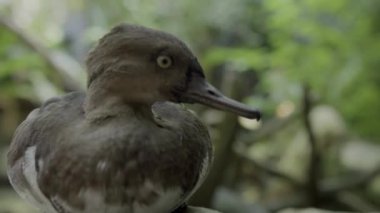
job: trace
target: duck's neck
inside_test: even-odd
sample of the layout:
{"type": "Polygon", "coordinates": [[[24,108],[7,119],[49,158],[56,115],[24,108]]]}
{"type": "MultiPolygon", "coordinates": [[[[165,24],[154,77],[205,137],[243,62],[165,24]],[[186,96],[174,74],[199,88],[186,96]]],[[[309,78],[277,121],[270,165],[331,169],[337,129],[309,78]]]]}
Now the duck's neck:
{"type": "Polygon", "coordinates": [[[153,115],[151,109],[151,104],[143,103],[132,103],[125,101],[122,97],[101,89],[91,89],[91,86],[87,92],[86,97],[83,108],[84,108],[86,119],[94,122],[103,120],[112,117],[137,117],[145,119],[153,119],[153,115]]]}

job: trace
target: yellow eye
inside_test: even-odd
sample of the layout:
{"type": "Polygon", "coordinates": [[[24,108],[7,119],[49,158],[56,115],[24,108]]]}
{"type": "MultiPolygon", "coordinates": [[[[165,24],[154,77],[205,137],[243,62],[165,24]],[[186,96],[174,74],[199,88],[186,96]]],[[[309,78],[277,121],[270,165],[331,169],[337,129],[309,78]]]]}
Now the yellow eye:
{"type": "Polygon", "coordinates": [[[157,57],[156,61],[158,65],[159,67],[160,65],[160,67],[165,69],[170,67],[172,65],[172,61],[170,57],[165,55],[161,55],[157,57]]]}

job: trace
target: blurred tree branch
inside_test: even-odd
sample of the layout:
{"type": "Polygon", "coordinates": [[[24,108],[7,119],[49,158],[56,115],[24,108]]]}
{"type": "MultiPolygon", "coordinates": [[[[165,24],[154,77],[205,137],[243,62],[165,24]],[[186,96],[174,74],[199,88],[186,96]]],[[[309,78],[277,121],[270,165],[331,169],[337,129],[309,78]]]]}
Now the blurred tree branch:
{"type": "Polygon", "coordinates": [[[378,211],[378,208],[367,201],[360,196],[352,192],[346,191],[342,191],[337,194],[336,201],[339,202],[344,205],[347,206],[354,211],[361,212],[373,212],[378,211]]]}
{"type": "Polygon", "coordinates": [[[270,165],[265,165],[248,156],[243,150],[242,148],[237,148],[239,147],[235,146],[234,150],[238,156],[239,156],[250,163],[252,166],[259,170],[259,171],[274,177],[285,180],[287,182],[297,189],[301,189],[304,185],[295,179],[288,175],[269,166],[270,165]]]}
{"type": "Polygon", "coordinates": [[[349,190],[350,189],[359,187],[369,183],[370,182],[379,175],[380,175],[380,165],[373,170],[363,174],[360,174],[352,176],[347,176],[340,178],[335,178],[327,179],[322,182],[321,181],[320,189],[321,193],[326,194],[335,194],[345,190],[349,190]]]}
{"type": "Polygon", "coordinates": [[[243,138],[242,143],[248,146],[251,145],[257,141],[264,140],[272,136],[277,132],[284,129],[285,128],[291,124],[299,119],[301,113],[299,112],[293,112],[292,114],[285,118],[272,118],[271,120],[265,121],[265,122],[261,128],[254,132],[244,139],[243,138]]]}
{"type": "Polygon", "coordinates": [[[310,147],[310,158],[308,170],[308,181],[307,185],[308,189],[308,196],[310,204],[314,206],[318,206],[319,201],[320,197],[319,192],[319,187],[318,187],[320,175],[320,155],[319,151],[317,147],[317,142],[314,133],[312,129],[311,122],[309,116],[310,112],[312,108],[312,102],[311,98],[310,89],[308,85],[303,85],[303,100],[302,109],[304,126],[305,126],[307,134],[310,147]]]}
{"type": "Polygon", "coordinates": [[[12,33],[18,38],[20,42],[24,43],[27,47],[34,51],[45,61],[49,68],[55,71],[60,75],[62,79],[63,87],[66,91],[70,91],[83,90],[82,86],[77,79],[73,79],[68,73],[70,73],[70,70],[68,70],[63,66],[55,60],[54,55],[51,51],[38,41],[9,19],[4,16],[0,16],[0,26],[12,33]]]}
{"type": "MultiPolygon", "coordinates": [[[[344,177],[324,180],[321,181],[319,191],[320,189],[320,196],[324,202],[336,202],[343,203],[356,211],[365,212],[378,210],[374,206],[368,203],[362,199],[355,196],[349,191],[353,189],[369,183],[380,174],[380,166],[371,171],[366,173],[348,177],[344,177]],[[349,193],[349,197],[345,196],[349,193]],[[355,202],[351,202],[354,198],[355,202]]],[[[276,211],[287,208],[292,207],[301,207],[308,206],[309,202],[302,193],[295,193],[295,194],[286,198],[279,200],[274,201],[269,203],[266,207],[271,211],[276,211]]]]}
{"type": "Polygon", "coordinates": [[[353,175],[347,175],[338,178],[322,179],[320,168],[321,158],[321,154],[318,150],[317,143],[311,124],[309,116],[312,106],[312,98],[310,89],[306,84],[303,88],[302,105],[302,111],[299,113],[294,113],[286,119],[280,121],[276,119],[269,123],[265,123],[263,127],[255,133],[255,137],[234,146],[234,152],[244,160],[249,162],[254,168],[273,177],[284,180],[293,186],[298,192],[291,196],[271,202],[267,205],[268,210],[275,211],[290,207],[303,207],[311,205],[315,206],[319,206],[328,202],[336,202],[358,211],[376,210],[377,208],[363,199],[348,191],[359,187],[369,183],[380,174],[380,165],[370,172],[353,175]],[[269,137],[285,127],[290,123],[298,119],[302,119],[308,138],[311,151],[307,179],[307,183],[301,183],[290,176],[269,166],[255,160],[247,154],[244,147],[248,146],[257,141],[257,138],[261,139],[269,137]],[[348,192],[351,196],[346,196],[348,192]],[[352,202],[349,200],[355,200],[352,202]]]}

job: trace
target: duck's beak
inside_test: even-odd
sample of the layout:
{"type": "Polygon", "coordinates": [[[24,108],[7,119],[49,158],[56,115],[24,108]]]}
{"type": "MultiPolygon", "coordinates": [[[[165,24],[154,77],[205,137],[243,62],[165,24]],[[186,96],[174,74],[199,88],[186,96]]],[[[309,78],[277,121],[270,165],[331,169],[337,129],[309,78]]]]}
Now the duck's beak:
{"type": "Polygon", "coordinates": [[[200,103],[211,107],[217,109],[231,112],[244,117],[253,119],[260,120],[261,116],[260,111],[251,108],[243,104],[236,101],[225,96],[213,86],[207,82],[204,76],[202,68],[195,59],[189,67],[188,76],[188,82],[187,89],[181,95],[182,101],[189,103],[200,103]]]}

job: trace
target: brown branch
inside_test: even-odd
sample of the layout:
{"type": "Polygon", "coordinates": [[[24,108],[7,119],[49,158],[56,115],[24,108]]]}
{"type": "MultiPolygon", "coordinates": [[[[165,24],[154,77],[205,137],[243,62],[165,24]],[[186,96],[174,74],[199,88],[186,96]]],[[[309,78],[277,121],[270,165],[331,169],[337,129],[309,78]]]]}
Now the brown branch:
{"type": "Polygon", "coordinates": [[[353,176],[349,176],[341,178],[328,179],[321,182],[320,189],[321,193],[325,195],[330,194],[335,194],[345,190],[349,190],[355,188],[360,187],[370,182],[375,178],[380,175],[380,165],[373,170],[366,173],[357,175],[352,177],[353,176]]]}
{"type": "MultiPolygon", "coordinates": [[[[326,180],[321,181],[320,188],[320,192],[319,196],[325,201],[342,203],[344,204],[353,210],[357,211],[365,209],[376,209],[374,208],[363,208],[364,205],[360,205],[352,203],[349,205],[347,205],[347,199],[342,199],[342,195],[347,195],[345,192],[369,183],[380,174],[380,165],[373,170],[364,174],[357,175],[353,177],[349,177],[337,178],[326,180]]],[[[291,196],[284,199],[279,200],[271,202],[266,206],[271,212],[275,212],[282,209],[290,207],[297,207],[308,206],[309,202],[308,199],[306,199],[301,195],[297,193],[297,194],[291,196]]],[[[361,203],[367,203],[367,202],[361,199],[361,203]]]]}
{"type": "Polygon", "coordinates": [[[24,31],[9,19],[3,16],[0,16],[0,27],[4,28],[8,31],[12,33],[23,43],[29,48],[38,54],[46,63],[49,68],[57,72],[61,76],[63,84],[64,89],[67,91],[83,90],[80,83],[75,79],[68,75],[69,71],[68,71],[61,65],[54,60],[52,52],[48,51],[50,50],[44,46],[30,35],[24,31]]]}
{"type": "Polygon", "coordinates": [[[184,213],[222,213],[216,210],[200,207],[190,206],[188,206],[186,210],[185,209],[184,213]]]}
{"type": "Polygon", "coordinates": [[[307,198],[302,194],[297,194],[292,194],[283,198],[272,201],[271,201],[265,205],[265,206],[269,213],[270,212],[277,212],[283,209],[290,208],[298,208],[305,207],[309,206],[306,204],[308,203],[307,198]]]}
{"type": "Polygon", "coordinates": [[[378,210],[377,206],[374,205],[364,199],[360,196],[351,192],[345,191],[338,193],[336,197],[337,202],[338,202],[346,206],[352,210],[356,212],[373,212],[378,211],[378,210]]]}
{"type": "Polygon", "coordinates": [[[275,169],[268,165],[265,165],[248,156],[240,147],[240,149],[235,146],[234,150],[237,155],[246,161],[247,161],[253,166],[261,172],[274,177],[284,180],[290,184],[294,187],[298,189],[302,188],[304,186],[303,184],[292,177],[282,172],[275,169]]]}
{"type": "Polygon", "coordinates": [[[307,188],[308,188],[307,192],[310,204],[314,206],[318,206],[320,195],[319,197],[319,192],[318,183],[320,176],[320,154],[318,151],[316,139],[314,133],[312,129],[311,122],[309,116],[312,108],[312,104],[309,85],[305,85],[303,89],[303,107],[302,111],[303,115],[303,120],[307,133],[310,146],[310,162],[308,170],[308,177],[307,188]]]}
{"type": "Polygon", "coordinates": [[[299,118],[300,114],[299,112],[295,112],[285,118],[273,118],[269,120],[264,122],[262,127],[256,131],[251,134],[248,135],[241,140],[241,144],[242,143],[248,146],[251,145],[257,141],[264,140],[270,137],[275,135],[278,132],[288,127],[293,123],[299,118]]]}

